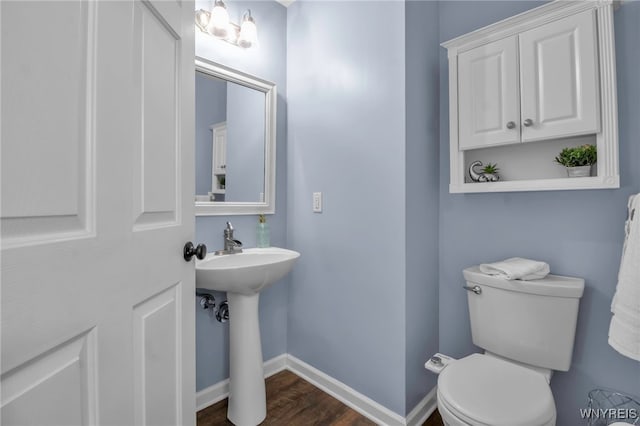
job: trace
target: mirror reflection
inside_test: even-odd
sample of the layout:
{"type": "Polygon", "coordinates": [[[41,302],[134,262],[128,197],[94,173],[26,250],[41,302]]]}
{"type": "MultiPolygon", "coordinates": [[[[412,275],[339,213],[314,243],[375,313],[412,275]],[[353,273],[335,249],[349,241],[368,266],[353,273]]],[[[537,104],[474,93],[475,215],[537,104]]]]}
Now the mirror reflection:
{"type": "Polygon", "coordinates": [[[243,202],[260,203],[265,201],[265,92],[228,81],[197,71],[195,81],[196,91],[196,202],[243,202]]]}

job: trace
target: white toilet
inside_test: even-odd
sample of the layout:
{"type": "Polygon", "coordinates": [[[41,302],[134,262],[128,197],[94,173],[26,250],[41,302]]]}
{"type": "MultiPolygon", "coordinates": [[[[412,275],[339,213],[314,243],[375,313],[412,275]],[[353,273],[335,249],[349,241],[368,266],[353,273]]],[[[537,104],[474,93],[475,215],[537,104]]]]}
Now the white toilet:
{"type": "Polygon", "coordinates": [[[571,363],[579,302],[584,290],[584,279],[549,275],[544,279],[532,281],[511,281],[482,274],[477,266],[462,271],[467,283],[469,311],[473,343],[485,350],[484,354],[473,354],[449,364],[439,375],[437,390],[438,409],[446,426],[468,425],[497,426],[532,426],[555,425],[556,411],[549,383],[553,370],[567,371],[571,363]]]}

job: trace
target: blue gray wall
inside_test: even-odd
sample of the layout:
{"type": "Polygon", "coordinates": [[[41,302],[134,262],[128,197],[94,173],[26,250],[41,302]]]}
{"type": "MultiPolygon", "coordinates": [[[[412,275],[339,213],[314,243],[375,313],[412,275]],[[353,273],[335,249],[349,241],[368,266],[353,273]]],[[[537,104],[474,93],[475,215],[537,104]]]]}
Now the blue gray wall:
{"type": "MultiPolygon", "coordinates": [[[[258,26],[259,48],[243,50],[196,31],[196,55],[273,82],[277,85],[278,94],[277,109],[277,129],[276,214],[268,216],[271,232],[271,245],[286,247],[286,216],[287,130],[286,126],[287,108],[285,100],[287,95],[286,80],[286,28],[287,12],[285,7],[274,1],[234,1],[227,3],[231,21],[239,22],[245,9],[250,8],[258,26]]],[[[228,325],[219,323],[196,305],[196,365],[197,371],[196,384],[197,390],[201,390],[228,377],[228,325]]],[[[284,280],[261,292],[260,319],[263,355],[265,360],[286,352],[287,344],[287,294],[288,282],[284,280]]],[[[198,242],[204,242],[211,251],[222,248],[222,234],[226,221],[231,221],[236,229],[236,237],[248,247],[255,247],[257,216],[213,216],[196,218],[196,238],[198,242]]],[[[196,7],[211,10],[211,2],[197,0],[196,7]]],[[[217,300],[225,300],[225,294],[216,294],[217,300]]]]}
{"type": "Polygon", "coordinates": [[[405,412],[405,169],[405,97],[404,2],[316,2],[296,1],[288,9],[288,149],[288,246],[303,253],[291,276],[288,311],[288,349],[290,353],[398,413],[405,412]],[[324,211],[320,214],[312,212],[312,192],[323,191],[324,211]]]}
{"type": "Polygon", "coordinates": [[[200,73],[196,73],[195,84],[195,98],[196,102],[195,113],[195,145],[196,194],[203,195],[207,195],[212,189],[212,162],[213,150],[211,125],[226,121],[227,99],[227,85],[224,81],[208,77],[200,73]]]}
{"type": "Polygon", "coordinates": [[[438,242],[439,180],[438,87],[438,6],[436,2],[420,1],[409,1],[405,3],[406,13],[405,27],[406,53],[406,150],[405,154],[406,204],[406,351],[405,355],[406,399],[405,412],[410,412],[436,383],[438,377],[424,369],[424,363],[434,353],[438,352],[438,242]]]}
{"type": "MultiPolygon", "coordinates": [[[[466,299],[461,270],[467,266],[514,256],[526,257],[548,261],[554,273],[585,277],[586,289],[581,304],[572,367],[568,373],[556,373],[551,381],[558,411],[558,425],[583,424],[578,409],[585,407],[588,390],[601,386],[640,395],[640,365],[614,351],[607,343],[611,299],[614,293],[623,240],[623,226],[628,195],[640,191],[640,145],[637,140],[640,132],[640,83],[637,72],[640,67],[639,39],[640,2],[626,2],[615,14],[619,111],[621,186],[620,190],[605,190],[470,194],[449,194],[448,80],[446,50],[440,49],[440,263],[439,334],[441,351],[458,358],[479,350],[471,342],[466,299]]],[[[448,1],[439,3],[440,41],[444,41],[536,6],[541,3],[518,1],[448,1]]]]}

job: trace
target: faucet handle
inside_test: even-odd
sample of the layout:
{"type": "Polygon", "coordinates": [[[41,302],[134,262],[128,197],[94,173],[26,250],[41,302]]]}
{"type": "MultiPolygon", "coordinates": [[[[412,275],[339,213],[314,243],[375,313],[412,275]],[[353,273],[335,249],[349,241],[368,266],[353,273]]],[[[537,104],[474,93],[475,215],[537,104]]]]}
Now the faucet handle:
{"type": "Polygon", "coordinates": [[[232,225],[228,220],[226,223],[226,227],[224,231],[224,234],[225,238],[232,238],[234,229],[232,225]]]}

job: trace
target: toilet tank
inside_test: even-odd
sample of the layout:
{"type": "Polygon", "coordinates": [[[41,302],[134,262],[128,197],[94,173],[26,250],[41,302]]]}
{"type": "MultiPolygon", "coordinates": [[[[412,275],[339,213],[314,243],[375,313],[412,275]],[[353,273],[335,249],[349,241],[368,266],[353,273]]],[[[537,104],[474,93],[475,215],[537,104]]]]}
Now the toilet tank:
{"type": "Polygon", "coordinates": [[[510,280],[482,274],[477,266],[464,269],[463,274],[468,286],[479,286],[481,290],[480,294],[468,291],[468,303],[473,343],[485,350],[513,360],[535,366],[561,371],[570,370],[578,312],[579,302],[584,290],[584,280],[579,278],[549,275],[543,279],[528,281],[510,280]]]}

